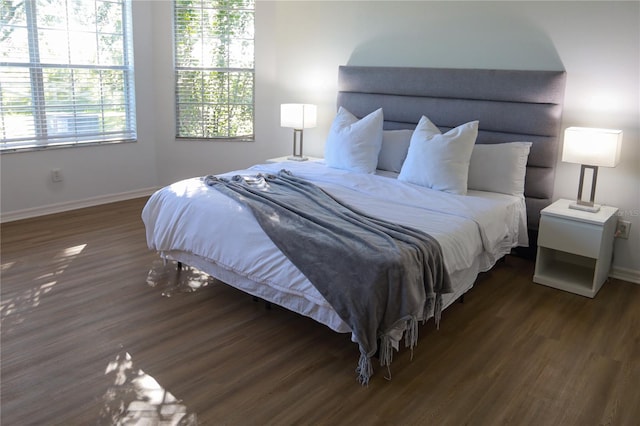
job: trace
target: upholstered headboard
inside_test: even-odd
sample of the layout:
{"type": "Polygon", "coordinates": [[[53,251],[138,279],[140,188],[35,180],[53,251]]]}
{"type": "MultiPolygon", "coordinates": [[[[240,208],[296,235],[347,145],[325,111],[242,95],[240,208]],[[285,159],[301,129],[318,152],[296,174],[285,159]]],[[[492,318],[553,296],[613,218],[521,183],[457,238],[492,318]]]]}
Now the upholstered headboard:
{"type": "Polygon", "coordinates": [[[383,67],[341,66],[339,70],[339,90],[337,103],[358,117],[362,117],[382,106],[385,120],[385,129],[413,129],[424,114],[444,132],[466,122],[479,120],[479,133],[476,143],[498,143],[520,141],[533,142],[528,160],[525,184],[525,198],[527,206],[528,224],[530,230],[537,230],[540,210],[551,203],[560,134],[560,125],[566,73],[562,71],[540,71],[383,67]]]}

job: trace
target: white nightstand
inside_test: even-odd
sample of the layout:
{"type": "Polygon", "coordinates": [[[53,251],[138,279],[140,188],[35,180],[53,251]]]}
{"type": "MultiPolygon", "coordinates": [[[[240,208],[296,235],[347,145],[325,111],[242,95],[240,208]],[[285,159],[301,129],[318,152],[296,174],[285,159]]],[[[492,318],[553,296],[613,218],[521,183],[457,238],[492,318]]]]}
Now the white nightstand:
{"type": "Polygon", "coordinates": [[[617,223],[617,208],[602,206],[597,214],[568,208],[571,201],[561,199],[542,210],[538,238],[537,258],[533,280],[534,282],[593,298],[608,278],[613,252],[614,235],[617,223]]]}
{"type": "MultiPolygon", "coordinates": [[[[266,160],[266,163],[291,162],[299,162],[301,161],[290,160],[289,161],[288,156],[283,156],[281,157],[271,158],[266,160]]],[[[307,160],[302,162],[318,162],[323,161],[323,158],[307,156],[307,160]]]]}

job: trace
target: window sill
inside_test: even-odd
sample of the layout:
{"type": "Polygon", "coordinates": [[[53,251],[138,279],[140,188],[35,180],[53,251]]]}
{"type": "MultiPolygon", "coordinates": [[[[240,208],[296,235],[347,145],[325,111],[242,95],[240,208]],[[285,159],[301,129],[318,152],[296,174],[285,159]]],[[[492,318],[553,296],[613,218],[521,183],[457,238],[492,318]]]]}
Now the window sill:
{"type": "Polygon", "coordinates": [[[39,146],[16,147],[8,148],[0,148],[0,154],[7,154],[29,152],[45,151],[57,149],[62,149],[83,147],[107,145],[111,145],[132,143],[136,143],[137,139],[126,140],[104,141],[75,143],[69,142],[70,143],[51,144],[39,146]]]}

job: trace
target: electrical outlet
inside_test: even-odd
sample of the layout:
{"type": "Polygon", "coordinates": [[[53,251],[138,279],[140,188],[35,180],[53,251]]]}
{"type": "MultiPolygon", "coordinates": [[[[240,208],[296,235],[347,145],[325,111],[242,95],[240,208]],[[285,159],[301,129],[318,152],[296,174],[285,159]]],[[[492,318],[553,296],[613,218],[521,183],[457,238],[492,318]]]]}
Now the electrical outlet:
{"type": "Polygon", "coordinates": [[[61,169],[57,168],[51,170],[51,178],[53,182],[61,182],[63,179],[61,169]]]}
{"type": "Polygon", "coordinates": [[[628,239],[629,238],[631,223],[630,221],[620,220],[618,220],[615,235],[615,237],[624,239],[628,239]]]}

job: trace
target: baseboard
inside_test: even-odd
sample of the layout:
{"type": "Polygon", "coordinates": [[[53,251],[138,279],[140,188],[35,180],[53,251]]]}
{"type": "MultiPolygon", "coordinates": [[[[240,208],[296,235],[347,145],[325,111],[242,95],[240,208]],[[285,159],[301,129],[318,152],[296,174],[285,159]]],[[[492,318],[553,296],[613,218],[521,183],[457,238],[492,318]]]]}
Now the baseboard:
{"type": "Polygon", "coordinates": [[[611,270],[609,276],[613,278],[633,283],[640,284],[640,271],[627,268],[617,267],[613,266],[611,270]]]}
{"type": "Polygon", "coordinates": [[[13,221],[58,213],[115,202],[148,196],[154,192],[159,188],[146,188],[143,189],[108,195],[89,198],[85,199],[47,205],[39,207],[26,209],[5,213],[0,216],[0,223],[12,222],[13,221]]]}

